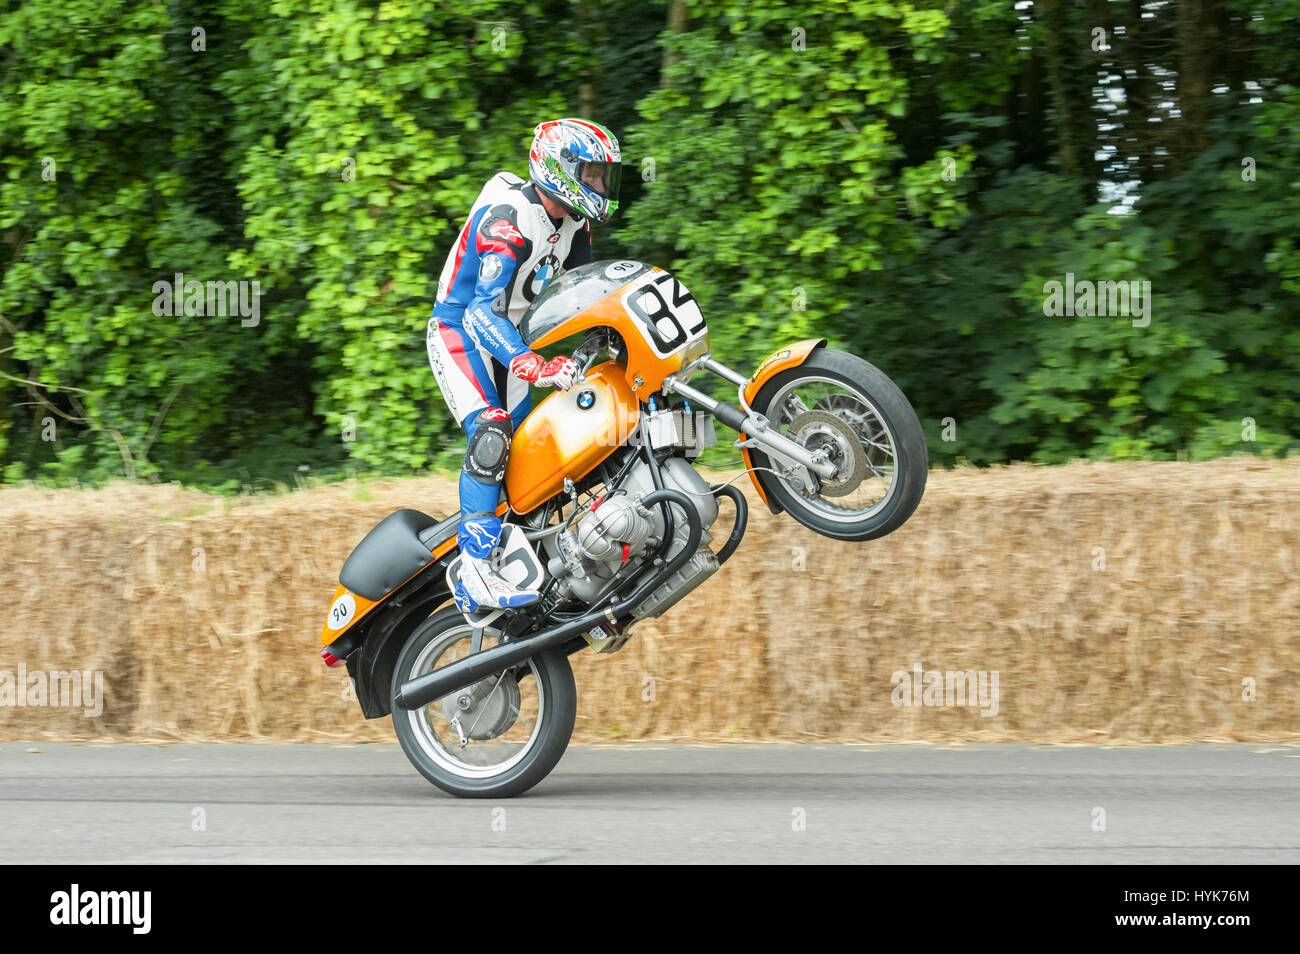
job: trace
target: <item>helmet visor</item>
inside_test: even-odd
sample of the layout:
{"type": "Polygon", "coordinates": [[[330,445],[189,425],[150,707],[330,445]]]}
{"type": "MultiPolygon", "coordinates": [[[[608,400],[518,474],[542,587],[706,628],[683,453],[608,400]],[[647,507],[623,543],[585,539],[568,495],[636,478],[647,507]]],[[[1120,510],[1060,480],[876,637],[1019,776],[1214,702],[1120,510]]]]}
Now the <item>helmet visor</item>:
{"type": "Polygon", "coordinates": [[[619,194],[619,188],[621,176],[621,163],[615,163],[588,161],[579,162],[578,170],[580,181],[586,186],[607,199],[616,200],[619,194]]]}

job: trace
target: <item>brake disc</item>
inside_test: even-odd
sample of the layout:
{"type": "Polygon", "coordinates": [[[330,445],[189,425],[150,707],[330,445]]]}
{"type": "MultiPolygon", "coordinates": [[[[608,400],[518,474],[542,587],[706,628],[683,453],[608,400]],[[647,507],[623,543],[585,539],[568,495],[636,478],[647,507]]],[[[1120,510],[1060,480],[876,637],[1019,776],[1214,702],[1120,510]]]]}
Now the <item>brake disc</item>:
{"type": "Polygon", "coordinates": [[[520,711],[521,697],[518,683],[511,672],[489,677],[444,699],[442,707],[444,716],[449,723],[456,718],[467,739],[484,740],[495,738],[507,732],[514,724],[520,711]]]}
{"type": "Polygon", "coordinates": [[[828,448],[837,467],[837,477],[829,479],[819,478],[821,497],[838,497],[850,494],[860,486],[868,475],[867,454],[859,437],[850,425],[829,411],[813,409],[798,414],[790,421],[787,436],[808,450],[815,451],[828,448]]]}

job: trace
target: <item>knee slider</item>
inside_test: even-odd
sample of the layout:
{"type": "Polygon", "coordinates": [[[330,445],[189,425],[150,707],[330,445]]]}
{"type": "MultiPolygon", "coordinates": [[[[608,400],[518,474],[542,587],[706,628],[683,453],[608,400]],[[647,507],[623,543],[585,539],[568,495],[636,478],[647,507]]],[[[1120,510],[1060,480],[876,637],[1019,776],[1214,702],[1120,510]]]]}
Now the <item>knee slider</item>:
{"type": "Polygon", "coordinates": [[[488,416],[493,409],[489,409],[480,415],[476,429],[469,440],[464,469],[472,477],[482,482],[500,483],[504,476],[514,426],[509,416],[503,412],[488,416]]]}

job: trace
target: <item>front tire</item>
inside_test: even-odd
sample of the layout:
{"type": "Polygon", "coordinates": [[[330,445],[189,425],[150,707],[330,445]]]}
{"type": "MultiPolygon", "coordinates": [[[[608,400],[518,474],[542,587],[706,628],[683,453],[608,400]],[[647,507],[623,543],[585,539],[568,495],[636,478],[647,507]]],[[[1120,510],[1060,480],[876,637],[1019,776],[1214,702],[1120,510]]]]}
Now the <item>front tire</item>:
{"type": "MultiPolygon", "coordinates": [[[[766,470],[758,471],[758,478],[768,498],[804,526],[832,539],[863,541],[881,537],[900,527],[913,513],[921,500],[928,473],[928,453],[924,435],[914,410],[896,384],[874,365],[850,353],[818,348],[800,365],[781,372],[765,383],[752,401],[752,408],[788,437],[798,438],[807,446],[830,447],[853,464],[851,476],[839,486],[823,484],[820,493],[810,494],[799,483],[766,470]],[[872,499],[871,490],[879,490],[878,499],[872,499]]],[[[761,450],[753,449],[750,456],[755,467],[773,468],[777,465],[761,450]]]]}
{"type": "MultiPolygon", "coordinates": [[[[431,783],[452,795],[469,798],[507,798],[523,793],[541,781],[554,768],[566,750],[576,719],[576,687],[567,655],[557,650],[540,653],[512,672],[503,673],[416,710],[401,710],[394,699],[402,683],[466,655],[472,630],[455,606],[434,613],[411,634],[399,655],[394,671],[392,716],[395,733],[408,760],[431,783]],[[456,729],[446,715],[459,720],[462,714],[465,722],[456,729]],[[475,738],[473,732],[496,733],[487,738],[475,738]],[[470,733],[469,742],[462,742],[462,732],[470,733]],[[469,706],[459,707],[468,698],[469,706]]],[[[497,632],[488,627],[484,634],[483,648],[494,644],[497,632]]]]}

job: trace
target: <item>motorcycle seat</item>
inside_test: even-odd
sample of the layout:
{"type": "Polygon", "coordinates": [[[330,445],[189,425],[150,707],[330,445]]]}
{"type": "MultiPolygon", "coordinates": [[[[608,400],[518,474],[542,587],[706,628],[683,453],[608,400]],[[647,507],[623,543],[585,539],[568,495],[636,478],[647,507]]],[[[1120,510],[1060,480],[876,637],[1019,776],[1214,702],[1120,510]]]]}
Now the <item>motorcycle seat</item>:
{"type": "Polygon", "coordinates": [[[392,513],[373,528],[351,553],[340,572],[339,582],[351,592],[375,601],[381,600],[412,576],[433,561],[431,549],[456,531],[458,515],[439,521],[417,510],[401,509],[392,513]]]}

